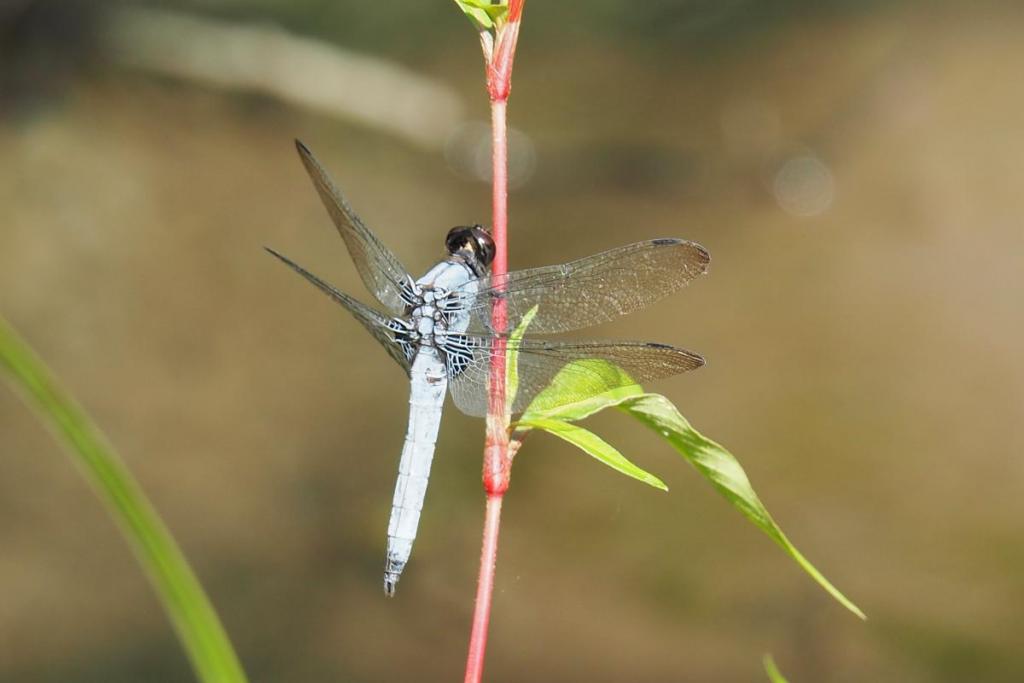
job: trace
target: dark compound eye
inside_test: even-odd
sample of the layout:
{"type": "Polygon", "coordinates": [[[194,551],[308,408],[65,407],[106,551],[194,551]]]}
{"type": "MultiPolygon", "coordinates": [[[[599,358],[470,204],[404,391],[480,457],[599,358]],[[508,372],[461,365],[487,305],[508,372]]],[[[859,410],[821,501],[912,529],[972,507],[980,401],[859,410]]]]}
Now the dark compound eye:
{"type": "Polygon", "coordinates": [[[478,262],[484,266],[489,266],[493,260],[495,253],[495,246],[493,240],[487,231],[480,225],[472,226],[456,226],[449,231],[445,241],[446,248],[450,254],[454,254],[468,245],[474,253],[478,262]]]}
{"type": "Polygon", "coordinates": [[[445,245],[449,254],[454,254],[468,243],[474,242],[473,233],[474,226],[455,226],[448,233],[445,240],[445,245]]]}
{"type": "Polygon", "coordinates": [[[495,256],[496,249],[495,244],[490,234],[485,229],[480,226],[474,226],[473,233],[477,247],[477,259],[485,266],[490,266],[495,256]]]}

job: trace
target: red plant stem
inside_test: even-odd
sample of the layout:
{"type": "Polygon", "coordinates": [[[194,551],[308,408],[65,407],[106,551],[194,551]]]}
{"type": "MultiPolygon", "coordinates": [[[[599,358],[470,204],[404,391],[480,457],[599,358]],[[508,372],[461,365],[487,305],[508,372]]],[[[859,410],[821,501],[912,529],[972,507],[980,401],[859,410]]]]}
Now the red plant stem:
{"type": "MultiPolygon", "coordinates": [[[[487,498],[478,584],[464,683],[481,683],[493,594],[502,501],[509,484],[511,464],[508,429],[510,418],[506,397],[506,343],[503,335],[508,332],[507,302],[503,298],[497,298],[492,311],[492,327],[498,334],[492,358],[489,387],[489,399],[483,469],[483,481],[487,498]]],[[[507,233],[508,223],[508,154],[506,112],[511,85],[511,72],[524,0],[510,0],[507,20],[495,37],[495,46],[486,66],[487,87],[491,103],[492,125],[492,235],[495,245],[495,256],[491,265],[491,279],[500,287],[508,267],[507,233]]]]}
{"type": "MultiPolygon", "coordinates": [[[[491,101],[492,142],[492,170],[493,174],[492,189],[492,234],[496,247],[495,257],[491,266],[491,274],[499,277],[507,274],[508,266],[507,235],[508,215],[507,137],[507,126],[506,121],[507,99],[491,101]]],[[[504,305],[504,299],[497,302],[504,305]]],[[[500,307],[503,315],[505,307],[500,307]]],[[[499,306],[495,306],[496,314],[499,306]]]]}
{"type": "Polygon", "coordinates": [[[480,569],[470,643],[465,676],[465,683],[480,683],[482,677],[495,572],[501,509],[503,498],[502,494],[489,494],[487,498],[480,569]]]}
{"type": "MultiPolygon", "coordinates": [[[[487,498],[478,585],[466,668],[465,683],[481,683],[492,600],[497,555],[501,505],[509,483],[511,463],[507,427],[509,418],[505,395],[505,340],[499,336],[496,340],[491,369],[489,389],[489,405],[484,456],[483,480],[487,498]]],[[[493,151],[493,235],[497,252],[492,265],[492,278],[499,278],[507,272],[507,141],[505,119],[506,101],[492,101],[493,151]]],[[[492,325],[497,332],[504,332],[507,326],[507,308],[504,299],[497,299],[492,311],[492,325]]]]}
{"type": "MultiPolygon", "coordinates": [[[[507,490],[510,470],[507,427],[508,419],[505,393],[506,364],[505,339],[499,336],[496,340],[491,365],[483,478],[485,490],[488,495],[501,495],[507,490]]],[[[492,104],[493,215],[492,234],[496,249],[491,268],[492,280],[500,286],[503,277],[507,272],[507,159],[506,100],[494,100],[492,104]]],[[[495,301],[492,312],[492,327],[498,334],[507,332],[507,303],[502,297],[495,301]]]]}

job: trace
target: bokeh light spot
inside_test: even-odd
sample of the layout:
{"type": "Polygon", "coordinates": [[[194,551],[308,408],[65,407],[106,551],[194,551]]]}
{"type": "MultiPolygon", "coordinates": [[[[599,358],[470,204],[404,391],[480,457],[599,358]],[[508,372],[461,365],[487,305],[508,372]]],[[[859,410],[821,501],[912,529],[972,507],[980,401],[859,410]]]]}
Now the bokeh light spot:
{"type": "Polygon", "coordinates": [[[822,160],[813,154],[802,154],[788,159],[775,172],[772,184],[772,191],[778,205],[788,213],[799,216],[814,216],[822,214],[830,208],[835,196],[835,184],[832,172],[822,160]]]}
{"type": "MultiPolygon", "coordinates": [[[[489,183],[491,179],[491,133],[489,124],[481,121],[468,121],[456,127],[449,136],[444,149],[444,155],[450,169],[460,177],[489,183]]],[[[519,187],[527,183],[533,174],[536,163],[535,147],[531,138],[522,131],[510,127],[508,131],[509,158],[508,162],[509,184],[512,188],[519,187]]]]}

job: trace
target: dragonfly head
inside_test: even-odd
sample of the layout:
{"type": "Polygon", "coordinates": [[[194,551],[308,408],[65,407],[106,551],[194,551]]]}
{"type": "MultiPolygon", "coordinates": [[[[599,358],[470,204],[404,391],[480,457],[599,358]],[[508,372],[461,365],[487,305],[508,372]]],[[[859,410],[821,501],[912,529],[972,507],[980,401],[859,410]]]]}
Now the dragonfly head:
{"type": "Polygon", "coordinates": [[[480,275],[490,266],[495,254],[495,245],[489,233],[480,225],[472,226],[456,226],[449,231],[445,241],[448,253],[453,256],[458,256],[465,260],[470,267],[480,275]]]}

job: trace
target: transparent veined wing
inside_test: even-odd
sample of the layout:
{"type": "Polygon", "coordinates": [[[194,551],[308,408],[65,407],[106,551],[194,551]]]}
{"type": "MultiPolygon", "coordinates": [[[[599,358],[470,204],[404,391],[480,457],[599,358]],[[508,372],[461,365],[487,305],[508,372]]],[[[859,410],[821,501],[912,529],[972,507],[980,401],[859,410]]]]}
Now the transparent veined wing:
{"type": "Polygon", "coordinates": [[[271,254],[279,259],[346,309],[384,348],[388,353],[404,370],[408,377],[410,370],[410,362],[402,346],[396,338],[396,328],[393,327],[394,321],[330,285],[281,254],[269,248],[264,248],[271,254]]]}
{"type": "Polygon", "coordinates": [[[640,309],[674,292],[707,271],[710,255],[701,245],[689,241],[665,238],[636,243],[564,264],[517,271],[498,277],[480,279],[475,299],[470,307],[472,332],[503,332],[507,330],[494,330],[491,323],[492,306],[497,299],[504,299],[508,310],[508,331],[515,328],[526,313],[536,305],[540,308],[529,328],[530,334],[563,332],[592,326],[640,309]]]}
{"type": "MultiPolygon", "coordinates": [[[[502,340],[492,337],[472,334],[458,335],[450,335],[444,346],[449,368],[449,386],[455,403],[462,412],[474,416],[486,416],[488,403],[488,385],[492,357],[503,346],[516,348],[518,388],[512,408],[513,413],[522,412],[536,395],[547,386],[556,375],[574,361],[592,359],[608,361],[620,367],[638,383],[674,375],[701,367],[706,362],[700,355],[680,348],[649,342],[613,340],[558,341],[532,339],[502,340]]],[[[570,370],[577,375],[569,384],[576,386],[576,394],[565,394],[566,403],[598,394],[621,385],[608,383],[619,377],[596,371],[581,363],[570,370]]]]}
{"type": "Polygon", "coordinates": [[[359,274],[366,287],[390,313],[399,314],[405,310],[406,304],[402,291],[414,282],[397,257],[370,231],[356,214],[309,149],[300,141],[296,140],[296,146],[302,162],[333,222],[344,241],[359,274]]]}

